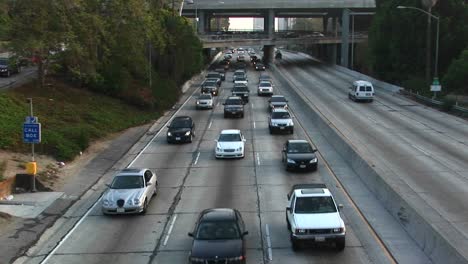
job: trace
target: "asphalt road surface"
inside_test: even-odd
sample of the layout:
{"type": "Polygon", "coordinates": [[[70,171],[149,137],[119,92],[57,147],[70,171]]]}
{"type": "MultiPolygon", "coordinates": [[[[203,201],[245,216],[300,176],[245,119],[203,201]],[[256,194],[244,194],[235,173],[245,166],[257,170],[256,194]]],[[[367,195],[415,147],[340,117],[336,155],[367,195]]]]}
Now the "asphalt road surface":
{"type": "MultiPolygon", "coordinates": [[[[389,251],[340,186],[321,155],[317,172],[304,173],[286,172],[281,163],[281,149],[286,139],[303,139],[318,140],[306,117],[307,109],[299,99],[289,100],[295,117],[294,135],[270,135],[268,129],[268,97],[257,97],[256,92],[258,73],[249,68],[250,101],[245,107],[245,117],[240,119],[224,119],[222,101],[229,95],[232,84],[232,71],[228,72],[213,110],[195,110],[195,96],[190,97],[176,115],[190,115],[197,124],[196,136],[191,144],[167,144],[165,127],[133,162],[131,166],[152,168],[157,173],[159,180],[159,194],[150,202],[147,214],[131,216],[105,216],[101,214],[99,197],[110,179],[109,174],[93,187],[56,226],[61,226],[67,232],[59,232],[57,228],[45,233],[36,246],[30,249],[26,257],[20,262],[29,263],[186,263],[191,247],[191,238],[186,235],[193,229],[196,218],[203,209],[215,207],[228,207],[237,208],[243,216],[249,234],[247,238],[247,263],[395,263],[399,254],[413,257],[412,263],[429,263],[417,250],[409,250],[415,245],[406,245],[389,251]],[[316,246],[296,252],[292,251],[285,220],[286,194],[294,183],[327,182],[338,203],[345,204],[342,213],[347,229],[346,248],[341,253],[329,246],[316,246]],[[237,160],[216,160],[214,156],[215,140],[222,129],[241,129],[247,139],[245,158],[237,160]]],[[[339,102],[359,113],[359,108],[372,108],[372,112],[367,112],[356,117],[349,113],[349,118],[360,120],[384,111],[380,99],[372,105],[354,104],[346,101],[346,92],[337,88],[337,81],[341,86],[348,81],[333,76],[320,68],[316,69],[331,76],[326,80],[314,79],[313,83],[319,82],[323,91],[310,84],[311,80],[307,70],[292,66],[286,71],[294,71],[295,80],[302,82],[305,90],[314,89],[314,96],[327,109],[334,108],[332,104],[339,98],[339,102]]],[[[382,223],[391,223],[392,218],[376,204],[374,210],[382,223]]],[[[396,234],[403,230],[397,225],[388,224],[380,228],[395,228],[387,233],[396,234]]],[[[463,150],[446,148],[448,154],[459,155],[463,150]]],[[[408,126],[405,131],[411,132],[415,121],[397,126],[408,126]]],[[[278,84],[275,88],[276,92],[285,91],[288,87],[278,84]]],[[[393,119],[389,113],[384,120],[376,119],[385,124],[393,119]]],[[[453,166],[463,166],[463,160],[455,159],[453,166]]],[[[368,127],[362,126],[362,135],[369,135],[368,127]]],[[[193,88],[188,91],[198,95],[199,89],[193,88]]],[[[375,127],[372,133],[376,133],[384,128],[375,127]]],[[[342,170],[349,170],[341,160],[342,170]]],[[[449,140],[445,138],[435,144],[441,144],[449,140]]],[[[352,122],[344,117],[343,123],[352,122]]],[[[378,154],[391,155],[385,152],[378,154]]]]}

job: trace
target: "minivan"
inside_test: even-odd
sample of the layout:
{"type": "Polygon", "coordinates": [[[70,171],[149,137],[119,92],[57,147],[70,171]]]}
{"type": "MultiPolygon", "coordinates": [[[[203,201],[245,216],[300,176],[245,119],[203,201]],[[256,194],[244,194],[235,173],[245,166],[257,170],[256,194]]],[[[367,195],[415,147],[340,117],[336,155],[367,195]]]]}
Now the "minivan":
{"type": "Polygon", "coordinates": [[[348,96],[350,100],[357,101],[367,101],[372,102],[374,98],[375,93],[374,90],[372,83],[371,83],[367,81],[357,80],[359,81],[354,81],[352,86],[350,87],[349,88],[348,96]]]}

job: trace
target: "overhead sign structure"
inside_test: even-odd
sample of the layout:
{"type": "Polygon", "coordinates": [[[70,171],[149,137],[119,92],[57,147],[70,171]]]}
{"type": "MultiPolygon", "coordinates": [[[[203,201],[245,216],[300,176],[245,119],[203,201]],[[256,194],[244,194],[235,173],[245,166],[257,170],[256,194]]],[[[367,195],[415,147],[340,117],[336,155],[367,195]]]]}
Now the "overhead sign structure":
{"type": "Polygon", "coordinates": [[[23,142],[27,143],[36,144],[40,143],[41,141],[41,125],[38,121],[37,117],[33,116],[28,116],[25,121],[26,121],[23,125],[23,142]]]}

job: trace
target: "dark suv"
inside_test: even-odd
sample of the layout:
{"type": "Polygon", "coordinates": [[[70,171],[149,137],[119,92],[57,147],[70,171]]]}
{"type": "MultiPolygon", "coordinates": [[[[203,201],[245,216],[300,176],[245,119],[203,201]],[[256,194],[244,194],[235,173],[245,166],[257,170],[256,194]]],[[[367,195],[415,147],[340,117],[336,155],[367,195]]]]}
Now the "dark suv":
{"type": "Polygon", "coordinates": [[[244,117],[244,104],[245,104],[241,97],[237,96],[229,96],[223,104],[224,106],[224,117],[233,116],[238,116],[242,118],[244,117]]]}
{"type": "Polygon", "coordinates": [[[206,81],[202,84],[201,89],[201,93],[210,93],[214,96],[217,96],[219,92],[217,83],[214,81],[206,81]]]}
{"type": "Polygon", "coordinates": [[[189,263],[195,264],[200,263],[246,264],[246,249],[244,237],[248,234],[245,228],[245,224],[239,211],[234,209],[226,208],[205,209],[200,215],[195,226],[193,233],[188,233],[189,237],[193,237],[192,249],[189,258],[189,263]]]}
{"type": "Polygon", "coordinates": [[[193,139],[194,135],[195,125],[191,117],[187,116],[178,116],[173,119],[171,123],[168,127],[167,138],[167,143],[183,142],[187,142],[191,143],[193,139]]]}
{"type": "Polygon", "coordinates": [[[20,71],[20,66],[16,59],[12,58],[11,58],[4,57],[0,58],[0,75],[8,77],[13,73],[19,73],[20,71]]]}
{"type": "Polygon", "coordinates": [[[248,87],[244,84],[235,84],[232,90],[232,95],[234,96],[238,96],[242,98],[244,102],[249,102],[249,92],[250,92],[248,87]]]}

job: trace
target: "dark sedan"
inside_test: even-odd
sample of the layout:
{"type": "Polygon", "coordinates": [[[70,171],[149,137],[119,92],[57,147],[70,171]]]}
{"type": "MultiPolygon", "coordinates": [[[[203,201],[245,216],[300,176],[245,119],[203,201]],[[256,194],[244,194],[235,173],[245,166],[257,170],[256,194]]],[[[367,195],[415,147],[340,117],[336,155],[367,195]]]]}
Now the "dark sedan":
{"type": "Polygon", "coordinates": [[[187,142],[191,143],[193,139],[194,135],[195,125],[191,117],[187,116],[178,116],[173,119],[171,123],[168,127],[167,138],[167,142],[170,143],[183,142],[187,142]]]}
{"type": "Polygon", "coordinates": [[[317,166],[318,162],[317,157],[315,153],[317,150],[312,147],[308,141],[304,140],[288,140],[285,144],[282,153],[282,160],[285,166],[286,170],[294,169],[307,170],[317,170],[317,166]]]}
{"type": "Polygon", "coordinates": [[[248,233],[245,228],[245,224],[239,211],[228,208],[205,209],[200,215],[193,232],[188,235],[194,238],[191,251],[188,262],[194,264],[199,263],[214,263],[245,264],[246,260],[245,255],[246,251],[244,238],[248,233]]]}

